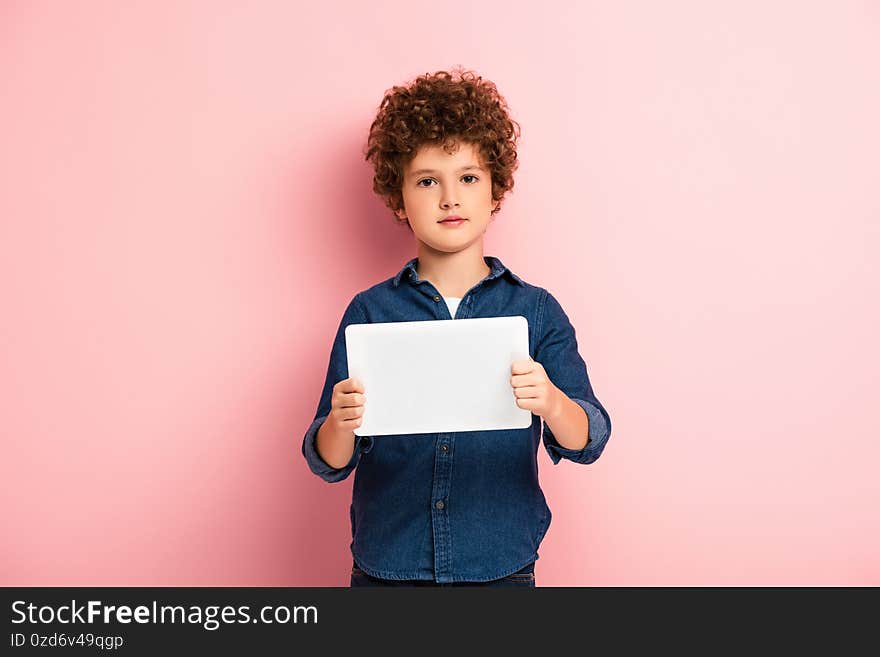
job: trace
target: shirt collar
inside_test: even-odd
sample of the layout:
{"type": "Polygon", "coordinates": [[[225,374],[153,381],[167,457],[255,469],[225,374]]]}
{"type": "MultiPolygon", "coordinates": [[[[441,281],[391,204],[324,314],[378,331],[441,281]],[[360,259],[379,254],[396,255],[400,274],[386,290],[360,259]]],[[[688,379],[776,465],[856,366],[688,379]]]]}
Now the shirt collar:
{"type": "MultiPolygon", "coordinates": [[[[525,282],[508,268],[503,263],[499,258],[492,256],[484,256],[484,261],[491,270],[484,280],[489,280],[500,277],[506,273],[514,282],[521,286],[525,287],[525,282]]],[[[419,281],[416,269],[418,258],[416,257],[408,261],[393,279],[393,284],[396,288],[404,278],[408,278],[412,283],[419,281]]]]}

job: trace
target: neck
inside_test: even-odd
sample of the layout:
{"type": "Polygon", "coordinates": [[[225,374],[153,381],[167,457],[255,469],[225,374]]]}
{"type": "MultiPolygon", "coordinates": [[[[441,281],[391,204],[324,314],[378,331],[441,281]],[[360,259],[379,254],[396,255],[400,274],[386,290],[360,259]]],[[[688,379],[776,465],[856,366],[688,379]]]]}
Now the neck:
{"type": "Polygon", "coordinates": [[[489,274],[491,270],[484,260],[482,245],[481,241],[468,248],[458,252],[450,253],[438,251],[421,242],[419,244],[416,270],[420,280],[429,280],[443,296],[462,297],[475,285],[489,274]]]}

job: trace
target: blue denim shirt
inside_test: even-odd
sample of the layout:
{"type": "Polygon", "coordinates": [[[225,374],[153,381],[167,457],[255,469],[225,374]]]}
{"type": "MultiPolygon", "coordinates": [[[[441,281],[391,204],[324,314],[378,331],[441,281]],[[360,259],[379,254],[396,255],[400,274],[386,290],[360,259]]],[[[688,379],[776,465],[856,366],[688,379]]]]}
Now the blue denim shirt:
{"type": "Polygon", "coordinates": [[[611,432],[610,416],[593,393],[584,360],[579,353],[574,329],[558,301],[547,290],[524,282],[496,257],[483,256],[491,272],[462,297],[455,319],[522,315],[528,319],[529,355],[543,366],[552,382],[583,409],[589,418],[589,441],[581,451],[562,448],[540,416],[533,414],[530,428],[370,436],[355,436],[355,448],[349,463],[340,469],[330,467],[316,451],[314,438],[329,414],[334,384],[349,377],[344,330],[349,324],[452,319],[443,297],[430,281],[420,280],[416,270],[418,258],[411,259],[397,275],[356,294],[344,312],[331,349],[328,369],[315,416],[304,437],[301,450],[312,472],[327,482],[340,482],[355,471],[350,517],[352,534],[351,553],[357,566],[371,576],[388,579],[421,579],[439,582],[486,581],[507,576],[538,559],[538,549],[552,518],[538,479],[537,453],[541,439],[554,465],[564,459],[587,465],[600,457],[611,432]]]}

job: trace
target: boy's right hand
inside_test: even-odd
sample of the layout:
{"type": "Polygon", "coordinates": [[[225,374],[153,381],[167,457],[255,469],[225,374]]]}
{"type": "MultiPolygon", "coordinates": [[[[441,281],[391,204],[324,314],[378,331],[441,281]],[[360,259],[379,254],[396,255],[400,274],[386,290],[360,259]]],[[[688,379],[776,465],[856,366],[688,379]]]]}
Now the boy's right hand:
{"type": "Polygon", "coordinates": [[[361,426],[365,400],[365,391],[362,383],[356,379],[351,377],[338,382],[334,387],[331,399],[331,409],[327,421],[332,429],[339,432],[346,431],[352,431],[361,426]]]}

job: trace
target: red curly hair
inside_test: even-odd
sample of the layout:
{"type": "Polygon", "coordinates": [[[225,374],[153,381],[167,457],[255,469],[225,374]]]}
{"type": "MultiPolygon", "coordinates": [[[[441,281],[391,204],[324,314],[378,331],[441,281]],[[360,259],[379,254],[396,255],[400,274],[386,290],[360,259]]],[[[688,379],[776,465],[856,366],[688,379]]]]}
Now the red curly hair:
{"type": "MultiPolygon", "coordinates": [[[[405,86],[395,86],[385,94],[371,127],[364,153],[366,160],[371,162],[374,168],[373,189],[393,212],[403,208],[402,186],[405,168],[414,158],[423,145],[442,145],[446,152],[453,153],[458,140],[475,145],[487,169],[491,172],[492,200],[499,202],[492,215],[500,210],[500,201],[514,186],[513,173],[518,166],[516,141],[520,134],[520,125],[509,116],[507,104],[494,83],[471,71],[462,70],[458,67],[452,69],[457,78],[445,70],[420,76],[405,86]]],[[[394,216],[398,224],[407,223],[394,216]]]]}

